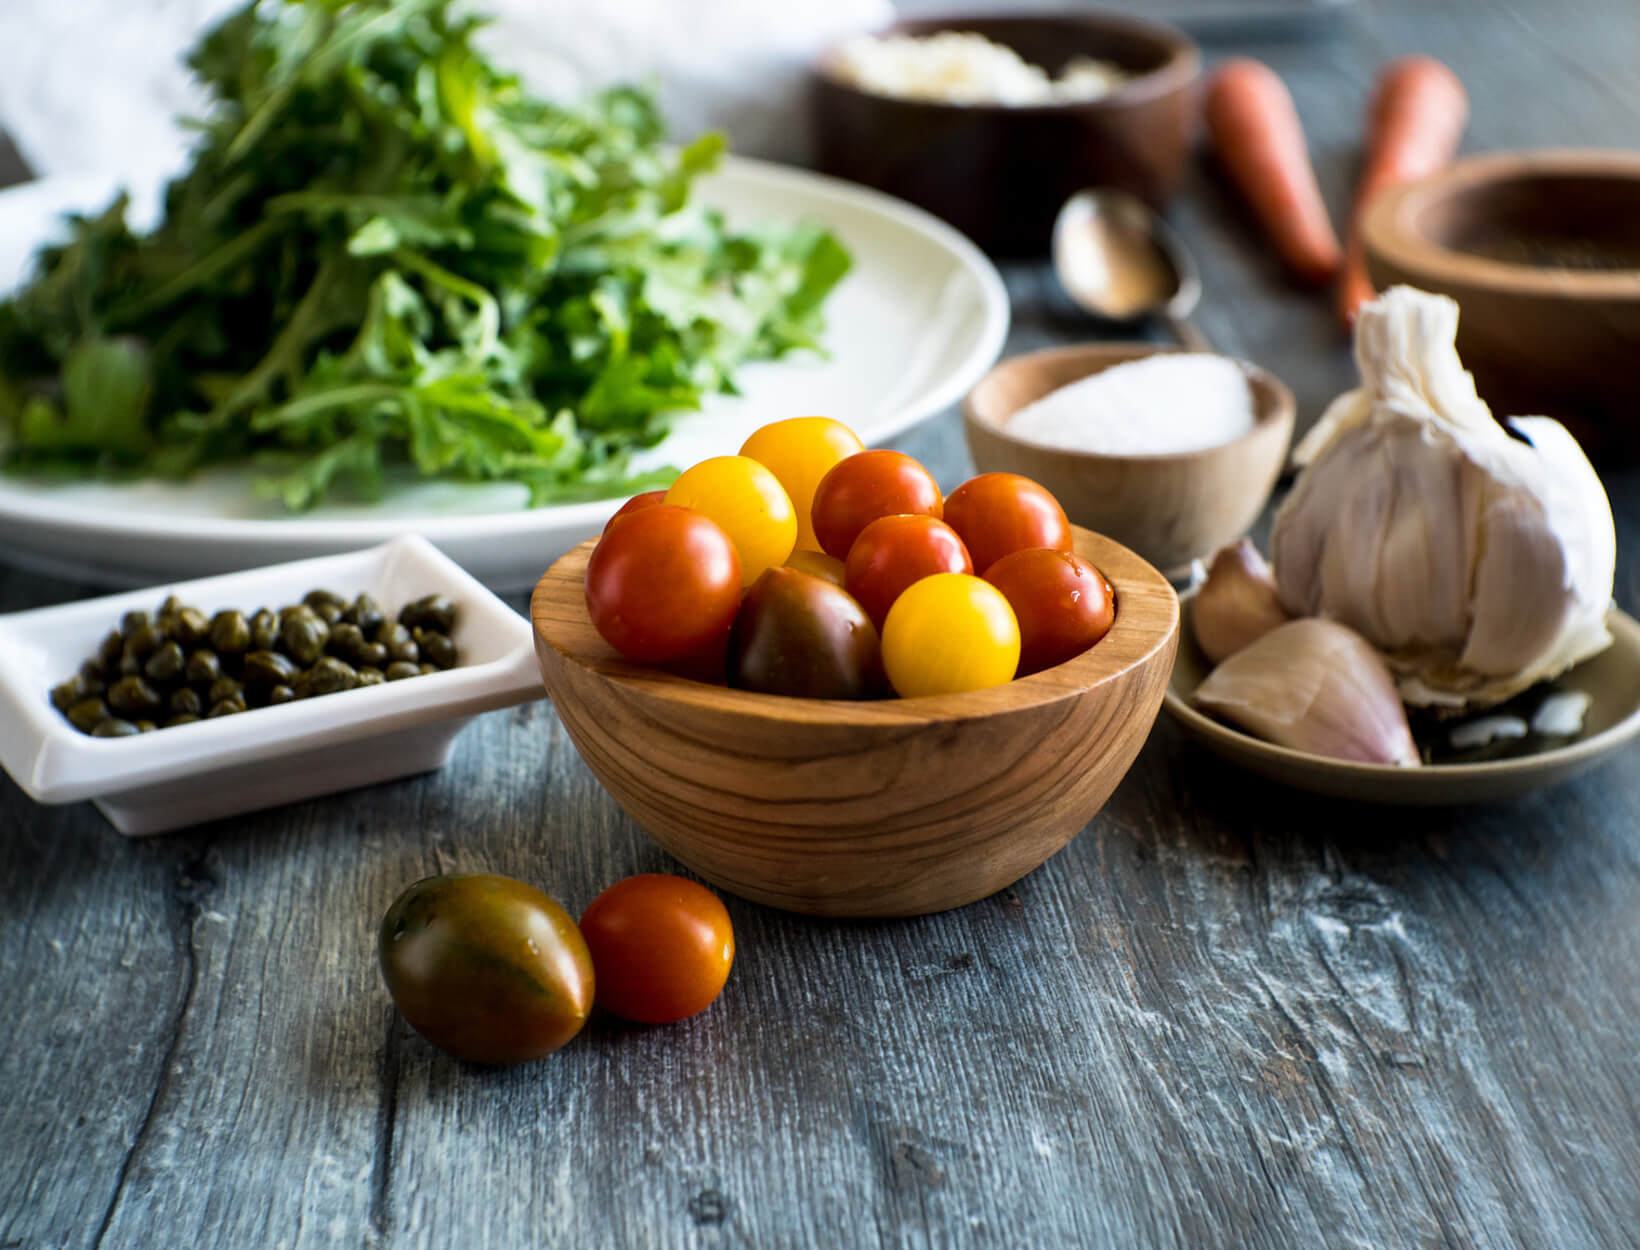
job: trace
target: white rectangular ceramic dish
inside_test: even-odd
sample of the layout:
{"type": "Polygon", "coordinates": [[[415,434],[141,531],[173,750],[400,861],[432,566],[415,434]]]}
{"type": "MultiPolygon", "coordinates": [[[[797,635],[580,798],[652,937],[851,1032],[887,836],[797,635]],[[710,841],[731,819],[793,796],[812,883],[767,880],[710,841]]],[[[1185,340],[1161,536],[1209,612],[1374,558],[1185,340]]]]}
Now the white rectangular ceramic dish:
{"type": "Polygon", "coordinates": [[[33,799],[50,805],[92,799],[122,834],[156,834],[225,816],[436,769],[449,759],[457,734],[475,714],[543,697],[529,623],[424,539],[410,535],[367,550],[289,563],[0,616],[0,764],[33,799]],[[122,738],[94,738],[77,731],[49,701],[52,687],[73,675],[128,609],[152,611],[171,592],[208,613],[229,608],[249,611],[293,603],[317,587],[352,597],[368,591],[390,615],[411,600],[437,592],[456,600],[460,611],[453,635],[461,658],[447,671],[122,738]]]}

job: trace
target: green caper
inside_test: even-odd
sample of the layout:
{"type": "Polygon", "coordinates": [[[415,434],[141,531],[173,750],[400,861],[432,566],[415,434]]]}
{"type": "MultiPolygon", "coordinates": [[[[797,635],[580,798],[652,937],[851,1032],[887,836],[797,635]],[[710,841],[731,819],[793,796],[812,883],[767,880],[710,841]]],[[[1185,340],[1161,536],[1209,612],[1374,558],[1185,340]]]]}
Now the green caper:
{"type": "Polygon", "coordinates": [[[99,660],[94,658],[86,660],[80,667],[79,674],[95,692],[100,692],[104,685],[103,668],[99,660]]]}
{"type": "Polygon", "coordinates": [[[352,659],[356,657],[359,649],[365,645],[364,634],[357,625],[343,621],[332,626],[328,649],[333,653],[345,659],[352,659]]]}
{"type": "Polygon", "coordinates": [[[316,610],[324,606],[333,606],[344,610],[347,606],[347,601],[343,596],[322,588],[309,591],[302,599],[304,605],[312,609],[316,610]]]}
{"type": "Polygon", "coordinates": [[[197,685],[209,685],[222,676],[220,659],[215,652],[207,650],[195,650],[188,658],[184,672],[187,681],[197,685]]]}
{"type": "Polygon", "coordinates": [[[399,615],[399,623],[409,626],[422,626],[446,633],[453,627],[456,617],[456,605],[446,596],[435,593],[414,601],[403,608],[399,615]]]}
{"type": "Polygon", "coordinates": [[[148,658],[144,666],[145,675],[154,681],[167,682],[175,680],[181,675],[185,665],[185,657],[181,645],[175,641],[167,641],[154,651],[148,658]]]}
{"type": "Polygon", "coordinates": [[[186,607],[177,613],[171,631],[171,636],[185,647],[194,647],[207,639],[210,631],[210,620],[204,613],[193,607],[186,607]]]}
{"type": "Polygon", "coordinates": [[[420,667],[416,663],[404,661],[396,661],[388,665],[385,671],[385,679],[390,682],[406,679],[421,675],[420,667]]]}
{"type": "Polygon", "coordinates": [[[207,718],[215,718],[244,712],[248,710],[246,702],[241,695],[235,695],[230,698],[214,702],[207,714],[207,718]]]}
{"type": "Polygon", "coordinates": [[[170,594],[161,604],[156,615],[161,618],[170,617],[175,617],[183,611],[185,604],[174,594],[170,594]]]}
{"type": "Polygon", "coordinates": [[[163,728],[169,728],[191,723],[197,723],[200,719],[200,715],[192,713],[179,713],[164,721],[163,728]]]}
{"type": "Polygon", "coordinates": [[[313,607],[312,611],[329,625],[333,626],[342,621],[345,609],[337,604],[326,603],[313,607]]]}
{"type": "Polygon", "coordinates": [[[273,651],[279,644],[280,631],[278,615],[265,608],[257,611],[250,620],[251,640],[251,650],[260,651],[273,651]]]}
{"type": "Polygon", "coordinates": [[[286,656],[272,650],[258,650],[246,654],[243,669],[243,676],[246,684],[258,683],[266,686],[287,685],[299,670],[297,665],[286,656]]]}
{"type": "Polygon", "coordinates": [[[164,631],[156,624],[148,624],[127,635],[123,650],[124,657],[132,657],[140,661],[144,660],[158,648],[165,640],[164,631]]]}
{"type": "Polygon", "coordinates": [[[51,703],[57,710],[65,712],[76,703],[100,693],[83,673],[76,673],[73,677],[53,688],[50,694],[51,703]]]}
{"type": "Polygon", "coordinates": [[[272,686],[268,692],[267,704],[271,706],[280,705],[294,701],[297,697],[294,690],[290,685],[281,684],[272,686]]]}
{"type": "Polygon", "coordinates": [[[120,626],[121,633],[128,638],[139,630],[150,624],[152,619],[148,612],[139,610],[133,610],[125,613],[122,618],[120,626]]]}
{"type": "Polygon", "coordinates": [[[385,680],[385,676],[381,669],[369,666],[364,666],[357,669],[358,683],[361,687],[382,684],[385,680]]]}
{"type": "Polygon", "coordinates": [[[349,608],[344,618],[357,625],[367,637],[373,635],[386,620],[385,614],[377,603],[369,594],[361,593],[349,608]]]}
{"type": "Polygon", "coordinates": [[[151,733],[156,731],[158,727],[155,721],[148,719],[141,719],[135,722],[136,727],[140,733],[151,733]]]}
{"type": "Polygon", "coordinates": [[[137,657],[128,654],[122,656],[116,666],[112,675],[122,677],[139,676],[142,671],[142,661],[137,657]]]}
{"type": "Polygon", "coordinates": [[[380,642],[366,642],[359,647],[352,658],[359,665],[383,669],[390,660],[388,648],[380,642]]]}
{"type": "Polygon", "coordinates": [[[170,710],[177,715],[190,715],[197,718],[205,710],[204,701],[198,691],[188,687],[183,687],[172,692],[169,701],[170,710]]]}
{"type": "Polygon", "coordinates": [[[354,688],[358,685],[358,673],[352,666],[337,658],[327,656],[318,661],[308,673],[313,695],[324,695],[354,688]]]}
{"type": "Polygon", "coordinates": [[[299,673],[290,683],[290,687],[296,699],[300,700],[312,697],[311,671],[305,670],[299,673]]]}
{"type": "Polygon", "coordinates": [[[209,689],[206,700],[208,704],[214,705],[229,699],[238,698],[242,699],[244,687],[240,682],[231,677],[223,676],[212,683],[209,689]]]}
{"type": "Polygon", "coordinates": [[[136,725],[130,721],[118,718],[106,718],[101,721],[90,731],[93,736],[101,738],[112,738],[130,736],[134,736],[141,732],[136,725]]]}
{"type": "Polygon", "coordinates": [[[141,677],[132,676],[121,679],[108,689],[107,702],[115,711],[125,715],[153,713],[159,711],[164,705],[164,701],[154,687],[141,677]]]}
{"type": "Polygon", "coordinates": [[[418,671],[420,675],[432,675],[442,670],[436,665],[429,662],[423,662],[418,665],[418,671]]]}
{"type": "Polygon", "coordinates": [[[99,645],[97,656],[98,661],[105,673],[115,671],[123,655],[124,639],[120,632],[115,631],[108,634],[99,645]]]}
{"type": "Polygon", "coordinates": [[[236,656],[246,651],[250,644],[250,628],[242,612],[235,610],[225,610],[216,614],[211,623],[210,634],[211,645],[220,656],[236,656]]]}
{"type": "Polygon", "coordinates": [[[377,630],[374,637],[375,641],[390,648],[408,641],[413,641],[413,636],[408,627],[396,622],[386,621],[377,630]]]}
{"type": "Polygon", "coordinates": [[[330,626],[304,604],[285,610],[281,615],[281,633],[286,649],[292,657],[304,665],[315,665],[324,653],[330,634],[330,626]]]}
{"type": "Polygon", "coordinates": [[[400,662],[418,663],[421,658],[420,648],[414,640],[407,639],[403,642],[388,646],[389,657],[391,661],[400,662]]]}
{"type": "Polygon", "coordinates": [[[431,662],[441,669],[448,669],[456,665],[458,657],[457,648],[452,640],[445,634],[431,631],[425,631],[419,644],[422,659],[431,662]]]}
{"type": "Polygon", "coordinates": [[[85,733],[91,733],[100,722],[109,718],[111,710],[101,697],[93,697],[81,701],[69,708],[65,714],[68,720],[78,729],[85,733]]]}

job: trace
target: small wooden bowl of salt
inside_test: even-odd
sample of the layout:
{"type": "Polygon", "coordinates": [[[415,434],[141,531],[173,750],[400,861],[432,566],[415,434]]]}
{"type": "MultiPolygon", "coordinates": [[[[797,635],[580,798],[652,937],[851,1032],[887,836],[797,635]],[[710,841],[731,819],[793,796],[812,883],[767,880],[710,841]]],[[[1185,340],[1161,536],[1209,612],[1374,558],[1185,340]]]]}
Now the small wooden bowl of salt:
{"type": "Polygon", "coordinates": [[[1149,343],[1097,343],[1034,352],[1001,362],[970,391],[964,403],[965,430],[972,458],[980,472],[1007,471],[1033,478],[1055,494],[1072,522],[1114,538],[1163,571],[1178,571],[1246,533],[1261,512],[1283,467],[1294,426],[1295,402],[1287,385],[1257,366],[1225,357],[1149,343]]]}

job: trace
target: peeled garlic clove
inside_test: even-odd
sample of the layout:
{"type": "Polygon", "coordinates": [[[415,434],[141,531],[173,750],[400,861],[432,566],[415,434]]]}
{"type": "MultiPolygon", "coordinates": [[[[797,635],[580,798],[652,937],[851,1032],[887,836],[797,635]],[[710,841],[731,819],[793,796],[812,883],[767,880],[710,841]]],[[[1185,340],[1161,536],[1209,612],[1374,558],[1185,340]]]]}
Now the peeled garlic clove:
{"type": "Polygon", "coordinates": [[[1304,618],[1274,628],[1221,663],[1198,688],[1193,699],[1200,708],[1267,741],[1312,754],[1359,762],[1416,766],[1419,757],[1393,677],[1381,656],[1365,639],[1346,627],[1321,618],[1304,618]]]}
{"type": "Polygon", "coordinates": [[[1216,665],[1292,618],[1280,605],[1271,569],[1249,539],[1243,538],[1237,543],[1223,547],[1213,557],[1206,579],[1196,594],[1192,608],[1192,622],[1197,643],[1210,662],[1216,665]]]}

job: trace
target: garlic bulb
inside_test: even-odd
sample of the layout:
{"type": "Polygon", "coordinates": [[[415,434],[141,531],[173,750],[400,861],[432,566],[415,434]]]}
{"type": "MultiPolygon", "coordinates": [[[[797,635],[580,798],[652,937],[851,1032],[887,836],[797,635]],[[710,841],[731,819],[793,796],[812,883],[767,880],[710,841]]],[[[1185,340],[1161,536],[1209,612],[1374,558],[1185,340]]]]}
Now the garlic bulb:
{"type": "Polygon", "coordinates": [[[1446,298],[1398,286],[1363,308],[1355,348],[1363,385],[1336,399],[1296,454],[1306,465],[1275,519],[1271,563],[1283,607],[1295,616],[1329,616],[1358,631],[1385,654],[1407,703],[1445,710],[1491,706],[1597,653],[1612,641],[1604,625],[1615,573],[1615,536],[1610,507],[1599,479],[1573,438],[1559,423],[1543,417],[1513,418],[1508,432],[1494,421],[1455,352],[1458,305],[1446,298]]]}
{"type": "Polygon", "coordinates": [[[1196,594],[1192,608],[1192,622],[1197,643],[1210,662],[1217,664],[1291,618],[1280,604],[1269,566],[1249,539],[1244,538],[1222,548],[1213,556],[1206,579],[1196,594]]]}
{"type": "Polygon", "coordinates": [[[1314,754],[1351,761],[1412,766],[1420,760],[1393,677],[1378,652],[1356,633],[1332,621],[1315,618],[1292,621],[1268,632],[1217,666],[1192,696],[1199,707],[1270,742],[1314,754]]]}

